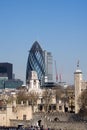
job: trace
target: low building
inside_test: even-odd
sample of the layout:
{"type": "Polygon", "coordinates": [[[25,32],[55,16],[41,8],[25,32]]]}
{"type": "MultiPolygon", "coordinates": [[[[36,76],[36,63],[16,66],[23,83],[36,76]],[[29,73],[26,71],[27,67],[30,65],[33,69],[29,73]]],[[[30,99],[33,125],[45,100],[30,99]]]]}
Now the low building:
{"type": "Polygon", "coordinates": [[[1,79],[0,82],[0,89],[15,89],[23,85],[23,81],[22,81],[19,79],[10,79],[12,80],[5,79],[1,79]]]}

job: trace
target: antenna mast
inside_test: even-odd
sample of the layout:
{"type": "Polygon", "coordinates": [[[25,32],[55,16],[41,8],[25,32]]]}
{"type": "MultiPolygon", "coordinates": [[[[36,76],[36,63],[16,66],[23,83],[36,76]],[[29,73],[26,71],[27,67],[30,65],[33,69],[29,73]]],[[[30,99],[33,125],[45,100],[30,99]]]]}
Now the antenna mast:
{"type": "Polygon", "coordinates": [[[79,59],[77,63],[77,68],[79,68],[79,59]]]}

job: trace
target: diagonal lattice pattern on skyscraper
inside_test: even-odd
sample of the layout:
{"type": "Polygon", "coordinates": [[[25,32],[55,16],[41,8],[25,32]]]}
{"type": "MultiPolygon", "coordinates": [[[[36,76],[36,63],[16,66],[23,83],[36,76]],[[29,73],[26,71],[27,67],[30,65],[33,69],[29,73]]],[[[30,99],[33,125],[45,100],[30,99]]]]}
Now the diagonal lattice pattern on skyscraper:
{"type": "Polygon", "coordinates": [[[40,81],[44,78],[45,74],[45,66],[44,62],[45,64],[44,59],[43,50],[42,49],[37,41],[35,41],[29,52],[28,61],[27,62],[26,77],[26,83],[28,80],[29,72],[32,71],[36,71],[38,75],[38,78],[40,81]]]}

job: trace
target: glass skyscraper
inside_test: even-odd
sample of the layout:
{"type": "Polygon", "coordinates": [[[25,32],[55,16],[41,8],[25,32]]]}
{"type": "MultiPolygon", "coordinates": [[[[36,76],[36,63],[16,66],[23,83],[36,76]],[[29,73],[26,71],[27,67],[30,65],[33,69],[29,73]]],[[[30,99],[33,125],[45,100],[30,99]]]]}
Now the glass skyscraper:
{"type": "Polygon", "coordinates": [[[53,80],[53,67],[52,69],[53,65],[53,58],[51,52],[47,52],[45,49],[44,53],[44,57],[45,61],[44,59],[45,63],[45,76],[47,77],[47,81],[50,82],[54,81],[53,80]]]}
{"type": "Polygon", "coordinates": [[[36,41],[35,41],[30,50],[29,53],[27,64],[26,75],[26,83],[28,80],[29,72],[34,70],[35,71],[36,71],[38,75],[38,79],[41,81],[44,77],[45,75],[45,71],[44,58],[43,51],[38,42],[36,41]]]}
{"type": "Polygon", "coordinates": [[[41,47],[37,41],[35,41],[31,48],[29,52],[27,64],[26,73],[26,83],[28,83],[28,79],[30,71],[36,71],[38,76],[38,80],[39,79],[41,84],[43,84],[45,81],[45,77],[47,77],[47,81],[50,82],[52,81],[53,74],[52,69],[52,56],[50,52],[44,51],[43,51],[41,47]]]}

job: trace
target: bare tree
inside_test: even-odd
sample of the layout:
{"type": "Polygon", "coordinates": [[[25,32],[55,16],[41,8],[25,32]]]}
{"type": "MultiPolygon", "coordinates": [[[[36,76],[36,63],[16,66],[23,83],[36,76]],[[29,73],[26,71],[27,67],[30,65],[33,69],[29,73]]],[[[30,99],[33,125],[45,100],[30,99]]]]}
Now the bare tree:
{"type": "Polygon", "coordinates": [[[32,110],[34,111],[34,106],[37,105],[37,101],[39,97],[38,94],[39,93],[33,92],[29,92],[23,91],[19,91],[17,95],[17,103],[20,104],[22,100],[24,104],[25,103],[26,103],[27,100],[28,102],[28,104],[32,106],[32,110]]]}
{"type": "Polygon", "coordinates": [[[12,102],[16,99],[15,98],[13,95],[12,95],[8,96],[8,97],[6,101],[7,101],[7,104],[12,103],[14,103],[12,102]]]}
{"type": "Polygon", "coordinates": [[[22,100],[24,103],[28,100],[28,96],[25,91],[21,91],[21,89],[17,94],[17,103],[20,104],[22,100]]]}
{"type": "Polygon", "coordinates": [[[28,95],[28,101],[31,106],[32,106],[32,110],[34,110],[34,106],[37,105],[37,101],[39,97],[38,94],[38,93],[33,92],[29,92],[28,95]]]}
{"type": "Polygon", "coordinates": [[[26,101],[27,100],[34,103],[35,105],[38,98],[38,94],[34,92],[31,92],[19,91],[17,95],[18,100],[19,102],[22,101],[26,101]]]}
{"type": "Polygon", "coordinates": [[[44,89],[46,90],[43,92],[42,98],[43,96],[45,110],[47,113],[49,110],[49,105],[51,104],[52,100],[52,90],[48,89],[44,89]]]}
{"type": "Polygon", "coordinates": [[[62,100],[64,97],[64,90],[59,88],[55,90],[56,101],[62,100]]]}
{"type": "Polygon", "coordinates": [[[79,113],[79,114],[84,117],[85,116],[87,116],[87,90],[84,90],[81,94],[78,99],[78,104],[80,108],[79,113]]]}
{"type": "Polygon", "coordinates": [[[65,102],[67,102],[69,106],[70,110],[70,112],[74,112],[75,106],[75,101],[74,103],[75,99],[75,98],[74,94],[75,96],[74,86],[72,85],[69,86],[68,85],[66,89],[65,87],[65,102]]]}

